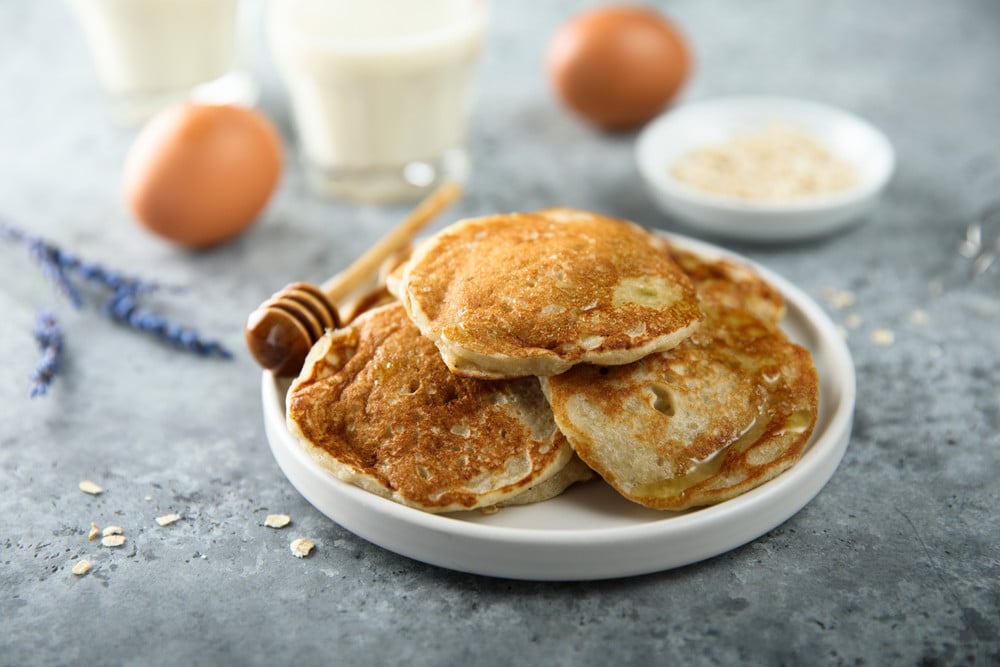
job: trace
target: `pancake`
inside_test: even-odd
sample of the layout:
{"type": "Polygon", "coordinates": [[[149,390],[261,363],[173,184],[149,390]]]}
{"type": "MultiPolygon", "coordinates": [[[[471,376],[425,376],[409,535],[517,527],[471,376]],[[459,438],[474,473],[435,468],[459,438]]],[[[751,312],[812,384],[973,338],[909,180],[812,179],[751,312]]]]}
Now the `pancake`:
{"type": "Polygon", "coordinates": [[[566,465],[550,478],[498,504],[497,507],[515,506],[535,503],[550,499],[562,494],[567,488],[576,483],[591,480],[596,475],[575,453],[566,465]]]}
{"type": "Polygon", "coordinates": [[[401,305],[397,303],[366,311],[347,327],[327,333],[311,350],[302,371],[289,390],[286,403],[288,428],[314,459],[337,478],[403,504],[435,513],[494,506],[540,485],[558,473],[573,457],[572,449],[557,428],[535,378],[490,382],[453,376],[442,361],[437,349],[408,319],[401,305]]]}
{"type": "Polygon", "coordinates": [[[676,250],[682,265],[691,270],[700,295],[704,319],[698,331],[671,351],[651,355],[630,365],[607,368],[580,365],[559,376],[541,379],[557,423],[580,457],[626,498],[651,508],[679,510],[716,503],[746,492],[785,471],[801,456],[816,423],[818,404],[818,377],[808,351],[788,340],[777,325],[784,310],[781,296],[750,268],[724,260],[712,260],[676,250]]]}
{"type": "Polygon", "coordinates": [[[726,308],[731,309],[744,308],[763,321],[779,325],[785,315],[785,307],[783,295],[750,266],[723,258],[708,258],[663,240],[663,248],[685,272],[695,285],[700,302],[705,303],[705,308],[726,308]]]}
{"type": "Polygon", "coordinates": [[[447,366],[456,374],[482,378],[501,378],[555,375],[581,362],[604,365],[627,364],[649,354],[675,347],[695,330],[700,317],[695,290],[686,275],[660,247],[656,237],[635,224],[573,209],[556,209],[535,213],[518,213],[470,219],[453,224],[421,244],[390,285],[421,332],[436,343],[447,366]]]}

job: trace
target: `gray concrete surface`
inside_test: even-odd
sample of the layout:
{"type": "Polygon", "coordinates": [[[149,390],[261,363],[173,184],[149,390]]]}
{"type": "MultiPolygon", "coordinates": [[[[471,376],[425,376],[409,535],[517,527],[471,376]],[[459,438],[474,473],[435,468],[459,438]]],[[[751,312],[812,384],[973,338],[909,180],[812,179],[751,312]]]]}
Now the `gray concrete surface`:
{"type": "MultiPolygon", "coordinates": [[[[681,0],[662,4],[685,27],[697,51],[697,74],[683,97],[690,100],[734,93],[781,93],[829,102],[861,113],[886,131],[898,149],[899,171],[880,207],[865,225],[821,242],[776,247],[730,246],[780,272],[818,299],[827,287],[856,293],[855,307],[828,311],[841,323],[851,311],[864,319],[848,340],[859,372],[856,428],[845,459],[829,485],[804,510],[773,532],[723,556],[678,570],[617,581],[551,584],[495,580],[445,571],[389,553],[353,536],[312,509],[284,479],[266,448],[254,365],[241,350],[241,321],[261,298],[292,278],[319,281],[347,263],[400,217],[402,207],[349,206],[310,195],[294,158],[264,219],[241,240],[206,253],[183,253],[146,234],[128,219],[119,188],[120,167],[133,133],[109,124],[78,29],[62,2],[3,0],[0,11],[0,215],[92,258],[191,288],[162,307],[241,352],[232,363],[188,357],[62,304],[19,249],[0,245],[0,348],[4,351],[0,409],[0,664],[33,664],[472,664],[913,665],[1000,664],[1000,493],[1000,266],[972,283],[956,250],[966,223],[1000,195],[1000,3],[979,2],[705,2],[681,0]],[[29,330],[37,307],[55,306],[67,331],[65,368],[46,398],[27,399],[28,379],[37,357],[29,330]],[[85,539],[89,522],[123,525],[129,541],[122,550],[103,549],[85,539]],[[312,537],[318,548],[309,560],[295,560],[287,549],[293,533],[312,537]],[[291,514],[295,527],[280,533],[260,526],[271,511],[291,514]],[[868,337],[876,327],[894,330],[895,344],[877,347],[868,337]],[[97,498],[77,491],[80,479],[93,479],[108,490],[97,498]],[[174,510],[186,517],[162,529],[152,518],[174,510]],[[83,556],[96,567],[80,579],[69,570],[83,556]],[[923,327],[910,322],[916,308],[928,314],[923,327]]],[[[579,2],[497,2],[472,131],[475,172],[458,215],[564,204],[587,207],[670,228],[643,193],[631,161],[632,136],[601,136],[568,117],[552,100],[540,69],[545,40],[579,2]]],[[[263,50],[255,59],[264,87],[263,108],[290,137],[286,105],[263,50]]]]}

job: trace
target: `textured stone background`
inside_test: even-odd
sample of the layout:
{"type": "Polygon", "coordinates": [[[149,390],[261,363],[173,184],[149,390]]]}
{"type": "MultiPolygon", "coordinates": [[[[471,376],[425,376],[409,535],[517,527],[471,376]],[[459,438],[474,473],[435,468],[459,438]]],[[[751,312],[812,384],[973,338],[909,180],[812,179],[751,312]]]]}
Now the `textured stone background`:
{"type": "MultiPolygon", "coordinates": [[[[864,319],[848,340],[858,368],[857,426],[845,459],[826,489],[797,516],[761,539],[708,562],[656,575],[596,583],[544,584],[494,580],[440,570],[376,548],[331,523],[300,498],[273,463],[262,431],[257,369],[241,350],[241,321],[263,296],[293,278],[320,281],[353,258],[400,217],[403,208],[358,207],[323,200],[308,193],[294,159],[268,212],[250,234],[211,253],[183,253],[147,235],[128,219],[118,185],[122,158],[134,133],[109,124],[77,26],[62,2],[5,0],[0,9],[0,215],[91,257],[194,288],[163,307],[242,352],[230,363],[191,358],[132,335],[92,314],[65,309],[19,249],[0,246],[0,347],[4,355],[0,410],[0,662],[4,664],[502,664],[671,664],[997,664],[1000,660],[1000,493],[1000,266],[970,285],[956,248],[967,222],[1000,194],[1000,4],[988,1],[706,2],[686,0],[662,4],[689,32],[699,63],[686,100],[738,93],[781,93],[852,108],[885,130],[897,148],[900,168],[883,202],[866,225],[821,242],[781,247],[734,247],[780,272],[816,298],[825,287],[855,292],[855,308],[829,311],[838,322],[853,311],[864,319]],[[25,396],[36,355],[29,331],[36,308],[57,305],[68,334],[65,369],[47,398],[31,401],[25,396]],[[130,540],[122,550],[101,549],[84,537],[90,521],[123,525],[130,540]],[[291,533],[311,536],[318,550],[302,562],[289,555],[291,533]],[[278,532],[260,527],[267,512],[289,512],[295,529],[278,532]],[[895,331],[895,345],[876,347],[868,336],[878,326],[895,331]],[[96,563],[92,574],[78,579],[68,571],[80,556],[96,563]],[[85,477],[108,489],[95,499],[76,490],[85,477]],[[186,520],[161,529],[151,519],[171,510],[186,520]],[[918,307],[930,316],[922,328],[909,322],[918,307]]],[[[475,173],[457,215],[565,204],[581,206],[669,227],[646,199],[631,161],[632,136],[597,135],[556,108],[541,73],[546,37],[582,2],[498,1],[472,131],[475,173]]],[[[263,109],[291,136],[284,99],[262,48],[253,59],[264,86],[263,109]]]]}

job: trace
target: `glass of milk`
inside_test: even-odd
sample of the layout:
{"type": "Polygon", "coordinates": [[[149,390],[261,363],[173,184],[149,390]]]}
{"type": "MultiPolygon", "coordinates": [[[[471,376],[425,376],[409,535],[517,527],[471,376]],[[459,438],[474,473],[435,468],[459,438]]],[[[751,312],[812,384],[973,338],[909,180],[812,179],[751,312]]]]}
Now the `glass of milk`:
{"type": "Polygon", "coordinates": [[[488,9],[485,0],[271,0],[266,25],[272,56],[289,92],[292,111],[309,179],[320,192],[356,200],[381,201],[416,198],[445,180],[464,180],[467,165],[464,139],[471,103],[474,72],[486,30],[488,9]]]}
{"type": "Polygon", "coordinates": [[[206,100],[252,103],[256,96],[256,84],[244,73],[235,71],[236,59],[239,0],[70,0],[85,36],[101,83],[110,98],[113,115],[121,124],[136,125],[171,103],[190,96],[201,86],[206,86],[206,98],[232,97],[225,100],[216,99],[206,100]]]}

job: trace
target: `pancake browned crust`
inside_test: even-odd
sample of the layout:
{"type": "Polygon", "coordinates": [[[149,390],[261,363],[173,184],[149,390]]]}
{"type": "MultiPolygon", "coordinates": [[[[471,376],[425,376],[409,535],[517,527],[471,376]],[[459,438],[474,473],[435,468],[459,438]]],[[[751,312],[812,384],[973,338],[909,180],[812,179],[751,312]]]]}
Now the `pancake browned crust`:
{"type": "Polygon", "coordinates": [[[287,394],[287,421],[290,431],[299,438],[308,452],[336,477],[393,500],[431,512],[463,510],[495,505],[541,484],[561,470],[572,459],[572,450],[557,428],[535,378],[491,382],[453,376],[445,366],[435,346],[417,331],[398,302],[366,312],[345,328],[327,333],[312,349],[300,374],[287,394]]]}
{"type": "Polygon", "coordinates": [[[818,404],[818,378],[808,351],[791,342],[776,325],[784,306],[779,294],[749,268],[723,260],[708,260],[680,250],[681,264],[693,270],[705,317],[699,330],[677,347],[625,366],[602,368],[587,365],[575,367],[563,375],[541,380],[559,426],[584,461],[627,498],[651,508],[678,510],[715,503],[734,497],[780,474],[800,457],[816,423],[818,404]]]}
{"type": "Polygon", "coordinates": [[[700,317],[695,290],[684,273],[660,247],[654,235],[631,223],[570,208],[531,213],[519,213],[464,220],[449,226],[417,248],[396,281],[389,281],[417,327],[437,345],[446,364],[456,373],[472,377],[493,378],[557,374],[580,362],[608,365],[626,364],[649,354],[676,346],[694,330],[700,317]]]}
{"type": "Polygon", "coordinates": [[[544,501],[562,494],[568,488],[575,483],[587,481],[595,478],[595,473],[575,453],[567,464],[555,474],[542,482],[498,504],[497,507],[504,507],[530,504],[544,501]]]}
{"type": "Polygon", "coordinates": [[[785,315],[785,306],[782,294],[750,266],[724,258],[709,258],[673,244],[661,239],[664,249],[685,272],[695,285],[701,302],[705,302],[707,308],[746,309],[763,321],[779,324],[785,315]]]}

